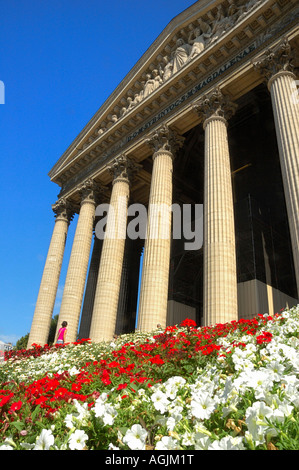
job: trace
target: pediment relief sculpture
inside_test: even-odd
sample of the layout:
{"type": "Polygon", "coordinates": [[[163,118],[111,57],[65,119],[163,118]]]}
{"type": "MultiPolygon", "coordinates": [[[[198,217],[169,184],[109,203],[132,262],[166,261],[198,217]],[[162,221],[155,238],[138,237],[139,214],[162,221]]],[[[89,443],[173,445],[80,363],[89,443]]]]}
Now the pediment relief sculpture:
{"type": "Polygon", "coordinates": [[[147,72],[144,79],[141,83],[142,89],[131,96],[127,96],[119,112],[110,116],[108,125],[101,126],[98,132],[99,135],[104,133],[108,128],[132,110],[136,106],[154,92],[158,88],[191,61],[197,57],[206,47],[216,42],[219,38],[247,15],[247,14],[266,0],[228,0],[228,7],[222,4],[218,5],[215,16],[209,15],[209,21],[204,21],[203,17],[197,20],[198,25],[195,26],[191,25],[191,31],[186,39],[182,37],[177,38],[175,45],[168,55],[163,56],[154,70],[147,72]]]}

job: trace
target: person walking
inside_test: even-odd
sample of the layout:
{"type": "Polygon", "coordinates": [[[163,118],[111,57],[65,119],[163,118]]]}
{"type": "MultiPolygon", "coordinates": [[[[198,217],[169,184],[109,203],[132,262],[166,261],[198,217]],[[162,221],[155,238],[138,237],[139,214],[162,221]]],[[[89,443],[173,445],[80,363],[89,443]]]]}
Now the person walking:
{"type": "Polygon", "coordinates": [[[61,327],[58,332],[58,335],[56,344],[65,344],[66,340],[67,330],[67,322],[65,321],[63,321],[61,327]]]}

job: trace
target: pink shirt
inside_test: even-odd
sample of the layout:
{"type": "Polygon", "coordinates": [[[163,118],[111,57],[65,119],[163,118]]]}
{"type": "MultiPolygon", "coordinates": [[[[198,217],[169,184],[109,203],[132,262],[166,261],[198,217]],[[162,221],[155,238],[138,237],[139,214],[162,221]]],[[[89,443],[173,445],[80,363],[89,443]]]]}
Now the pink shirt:
{"type": "Polygon", "coordinates": [[[67,328],[60,328],[57,340],[63,340],[64,338],[64,333],[66,329],[67,328]]]}

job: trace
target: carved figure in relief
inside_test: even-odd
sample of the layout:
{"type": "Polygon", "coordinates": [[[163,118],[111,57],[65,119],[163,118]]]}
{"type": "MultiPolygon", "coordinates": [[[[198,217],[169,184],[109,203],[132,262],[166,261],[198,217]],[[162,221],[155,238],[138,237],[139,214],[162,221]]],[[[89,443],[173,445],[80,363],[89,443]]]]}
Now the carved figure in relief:
{"type": "Polygon", "coordinates": [[[191,51],[191,46],[187,43],[185,43],[183,39],[182,40],[181,38],[177,40],[176,45],[177,46],[175,50],[172,54],[173,62],[173,73],[175,73],[185,64],[188,59],[189,55],[191,51]]]}
{"type": "Polygon", "coordinates": [[[170,59],[166,56],[164,56],[163,58],[163,62],[165,65],[163,70],[163,64],[159,64],[159,69],[160,75],[162,78],[163,82],[167,81],[171,76],[173,72],[173,60],[168,60],[170,59]]]}
{"type": "Polygon", "coordinates": [[[220,4],[217,8],[217,12],[216,17],[212,25],[211,36],[211,43],[217,41],[220,36],[227,31],[227,30],[231,25],[232,27],[232,19],[228,14],[228,12],[226,16],[223,6],[220,4]]]}
{"type": "Polygon", "coordinates": [[[240,5],[238,5],[238,13],[236,21],[239,21],[246,16],[249,12],[251,10],[256,7],[261,3],[262,3],[261,0],[249,0],[247,3],[245,0],[245,4],[243,4],[242,0],[240,5]]]}
{"type": "Polygon", "coordinates": [[[201,19],[198,20],[199,24],[199,27],[195,28],[189,35],[188,40],[189,44],[192,45],[192,46],[189,58],[191,59],[195,56],[199,54],[205,48],[206,42],[211,36],[212,34],[212,29],[210,25],[206,22],[201,19]]]}
{"type": "MultiPolygon", "coordinates": [[[[197,20],[199,26],[190,32],[187,43],[181,38],[177,39],[175,48],[170,57],[164,56],[162,60],[158,65],[158,70],[154,69],[151,73],[147,73],[144,82],[141,82],[143,88],[140,92],[135,94],[133,100],[130,96],[126,98],[127,102],[120,111],[119,116],[122,117],[138,104],[152,93],[162,84],[169,80],[171,76],[177,72],[190,60],[191,60],[203,51],[206,46],[211,44],[218,40],[225,32],[244,17],[253,9],[266,0],[228,0],[228,6],[224,8],[223,4],[219,4],[217,8],[217,13],[214,19],[210,24],[201,18],[197,20]]],[[[109,127],[119,119],[114,114],[110,119],[109,127]]],[[[98,134],[105,132],[108,128],[98,129],[98,134]]]]}
{"type": "Polygon", "coordinates": [[[163,81],[157,69],[154,69],[152,73],[155,84],[154,85],[154,90],[158,88],[163,82],[163,81]]]}
{"type": "Polygon", "coordinates": [[[151,94],[154,89],[154,80],[152,79],[150,74],[146,74],[146,81],[144,87],[143,94],[143,98],[145,98],[150,94],[151,94]]]}
{"type": "Polygon", "coordinates": [[[107,131],[107,128],[105,127],[101,127],[97,130],[97,134],[100,135],[107,131]]]}
{"type": "Polygon", "coordinates": [[[210,25],[205,21],[201,18],[198,21],[199,25],[201,29],[205,39],[208,39],[212,34],[212,29],[210,25]]]}
{"type": "Polygon", "coordinates": [[[191,51],[190,54],[190,59],[199,54],[205,47],[205,42],[204,35],[199,27],[189,33],[188,41],[190,45],[192,45],[191,51]]]}
{"type": "Polygon", "coordinates": [[[143,98],[145,98],[158,88],[159,86],[162,82],[162,80],[159,74],[157,69],[156,69],[152,71],[152,76],[149,74],[145,75],[147,80],[145,84],[143,94],[143,98]]]}
{"type": "Polygon", "coordinates": [[[127,106],[122,107],[121,111],[120,112],[120,117],[122,117],[134,107],[136,103],[135,104],[135,99],[133,102],[133,100],[130,96],[128,97],[127,98],[127,106]]]}
{"type": "Polygon", "coordinates": [[[134,106],[141,102],[143,98],[143,92],[141,91],[140,93],[136,93],[134,96],[134,98],[132,102],[132,103],[134,106]]]}
{"type": "Polygon", "coordinates": [[[127,108],[127,112],[128,111],[134,107],[134,105],[132,97],[128,96],[127,99],[128,104],[127,108]]]}

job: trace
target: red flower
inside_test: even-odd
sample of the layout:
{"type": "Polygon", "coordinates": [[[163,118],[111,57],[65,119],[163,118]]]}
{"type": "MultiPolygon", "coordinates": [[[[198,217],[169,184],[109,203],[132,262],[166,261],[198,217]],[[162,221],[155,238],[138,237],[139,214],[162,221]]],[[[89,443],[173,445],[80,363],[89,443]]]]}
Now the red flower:
{"type": "Polygon", "coordinates": [[[80,391],[82,387],[81,384],[73,383],[71,387],[71,390],[74,391],[80,391]]]}
{"type": "Polygon", "coordinates": [[[41,404],[42,406],[48,399],[48,398],[44,396],[40,396],[42,397],[37,398],[34,403],[37,405],[41,404]]]}
{"type": "Polygon", "coordinates": [[[154,364],[160,365],[164,364],[164,362],[162,358],[161,358],[159,354],[156,355],[152,358],[149,359],[149,363],[150,362],[154,364]]]}
{"type": "Polygon", "coordinates": [[[20,410],[20,409],[22,405],[22,400],[21,402],[20,400],[12,404],[8,412],[9,414],[13,414],[12,413],[17,411],[20,410]]]}
{"type": "Polygon", "coordinates": [[[122,390],[126,388],[127,388],[128,384],[126,383],[122,383],[124,384],[119,384],[117,388],[117,390],[122,390]]]}
{"type": "Polygon", "coordinates": [[[3,406],[10,401],[10,399],[13,395],[13,393],[12,393],[7,396],[0,396],[0,407],[3,406]]]}
{"type": "Polygon", "coordinates": [[[256,340],[258,345],[259,344],[267,343],[271,342],[272,338],[273,335],[269,332],[263,332],[261,335],[257,336],[256,340]]]}
{"type": "Polygon", "coordinates": [[[69,390],[67,388],[61,387],[59,389],[54,392],[54,397],[58,399],[59,398],[63,398],[67,395],[69,394],[69,390]]]}
{"type": "Polygon", "coordinates": [[[188,319],[183,320],[180,325],[180,327],[192,327],[196,328],[196,322],[194,320],[190,319],[186,318],[188,319]]]}

